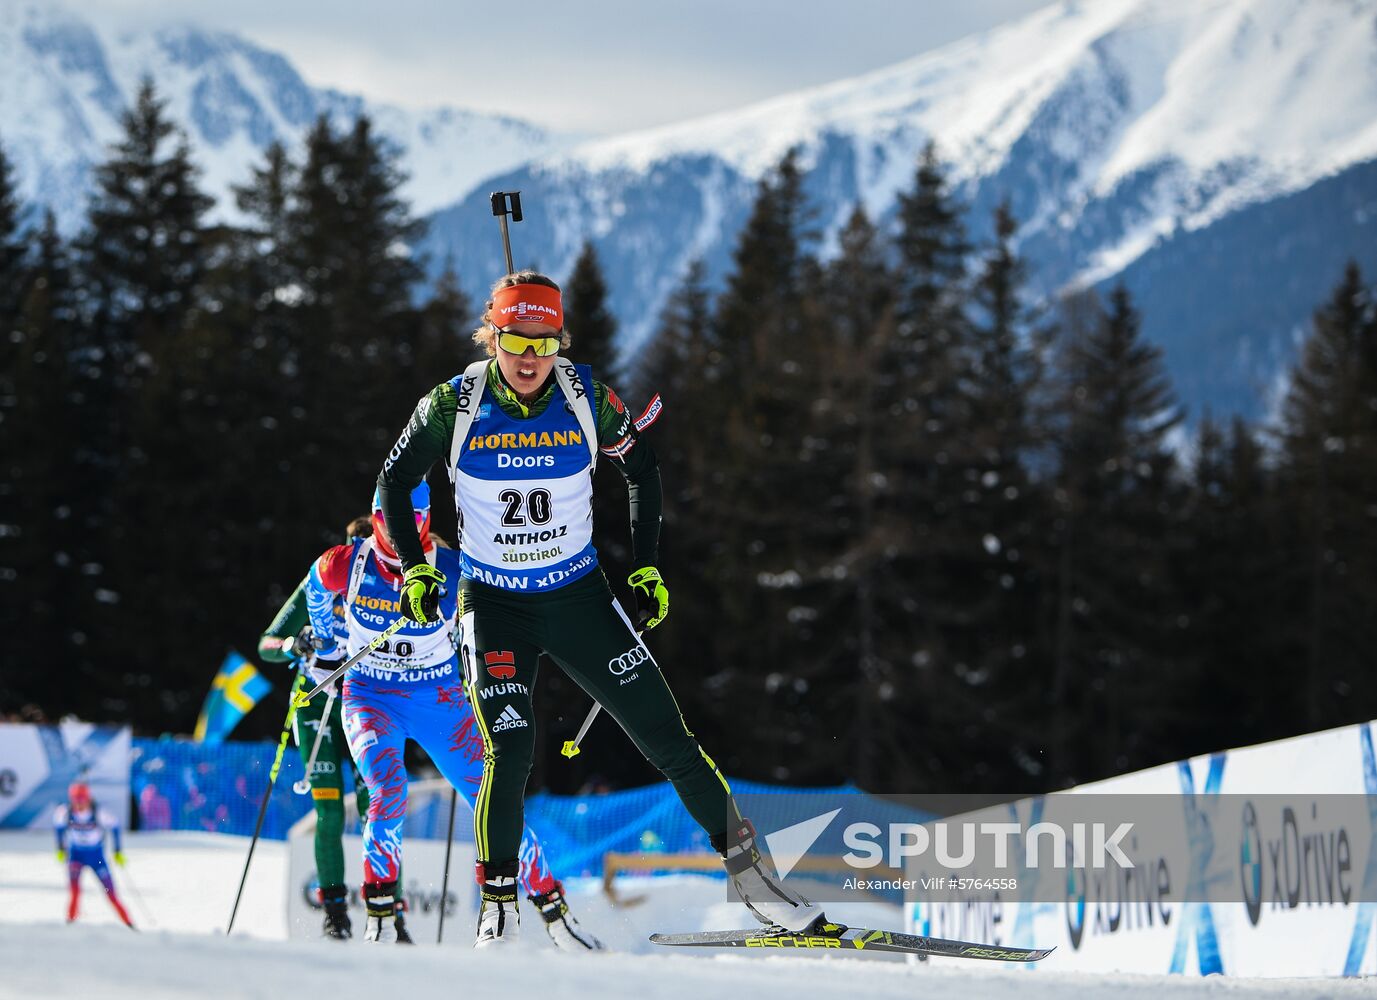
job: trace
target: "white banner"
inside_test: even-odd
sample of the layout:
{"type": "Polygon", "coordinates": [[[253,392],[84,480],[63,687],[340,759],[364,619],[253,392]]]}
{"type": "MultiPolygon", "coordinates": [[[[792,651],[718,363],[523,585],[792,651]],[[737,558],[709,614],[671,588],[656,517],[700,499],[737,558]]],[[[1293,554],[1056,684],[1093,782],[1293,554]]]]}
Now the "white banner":
{"type": "MultiPolygon", "coordinates": [[[[1133,867],[1097,872],[1065,868],[1023,872],[1016,891],[975,895],[961,902],[907,903],[908,927],[915,933],[1007,945],[1058,949],[1038,967],[1045,969],[1257,976],[1356,976],[1377,973],[1377,724],[1362,724],[1244,749],[1217,753],[1071,789],[1074,794],[1154,796],[1177,822],[1166,822],[1126,844],[1133,867]],[[1058,902],[1032,902],[1035,880],[1059,879],[1058,902]],[[1189,901],[1179,902],[1183,884],[1189,901]]],[[[1056,821],[1057,797],[1035,797],[951,820],[1056,821]]],[[[932,875],[930,858],[910,860],[905,876],[916,879],[932,875]]]]}
{"type": "Polygon", "coordinates": [[[115,816],[127,830],[129,818],[129,793],[131,730],[127,727],[65,722],[55,726],[0,723],[0,828],[43,828],[50,825],[54,808],[66,801],[68,785],[81,779],[90,785],[95,802],[115,816]]]}
{"type": "MultiPolygon", "coordinates": [[[[445,856],[445,842],[408,837],[403,844],[402,884],[407,928],[416,943],[436,942],[445,856]]],[[[289,935],[294,938],[320,938],[324,914],[316,893],[318,887],[314,853],[314,828],[302,829],[300,823],[290,834],[287,904],[289,935]]],[[[456,840],[452,846],[445,912],[444,944],[471,948],[477,914],[477,888],[473,877],[475,856],[472,844],[456,840]]],[[[362,937],[366,918],[360,892],[362,881],[362,837],[348,834],[343,839],[346,884],[349,888],[349,911],[355,937],[362,937]]]]}

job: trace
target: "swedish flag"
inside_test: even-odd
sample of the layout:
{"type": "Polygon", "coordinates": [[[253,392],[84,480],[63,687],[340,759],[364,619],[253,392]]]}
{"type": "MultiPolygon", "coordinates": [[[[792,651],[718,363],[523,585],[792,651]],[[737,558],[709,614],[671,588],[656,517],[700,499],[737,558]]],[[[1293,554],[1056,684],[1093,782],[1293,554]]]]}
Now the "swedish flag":
{"type": "Polygon", "coordinates": [[[255,666],[239,654],[231,652],[227,656],[213,681],[197,723],[194,736],[196,741],[214,745],[221,744],[241,718],[265,695],[272,689],[272,683],[260,674],[255,666]]]}

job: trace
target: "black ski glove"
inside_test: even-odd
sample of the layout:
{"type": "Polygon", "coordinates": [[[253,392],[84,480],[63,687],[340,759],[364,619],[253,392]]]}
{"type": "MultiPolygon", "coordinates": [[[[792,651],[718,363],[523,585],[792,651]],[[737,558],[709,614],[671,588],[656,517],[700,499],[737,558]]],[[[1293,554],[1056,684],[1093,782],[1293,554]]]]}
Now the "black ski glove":
{"type": "Polygon", "coordinates": [[[297,658],[302,659],[314,653],[318,659],[325,660],[338,659],[341,652],[333,637],[329,640],[323,640],[315,634],[311,626],[306,626],[294,637],[289,641],[284,641],[284,651],[297,658]]]}

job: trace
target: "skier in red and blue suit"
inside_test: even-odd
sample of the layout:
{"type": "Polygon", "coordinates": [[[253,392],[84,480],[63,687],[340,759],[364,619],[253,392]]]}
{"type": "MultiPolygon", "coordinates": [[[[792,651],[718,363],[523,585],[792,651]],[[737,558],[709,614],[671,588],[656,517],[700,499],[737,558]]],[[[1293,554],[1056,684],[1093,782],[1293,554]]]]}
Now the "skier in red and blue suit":
{"type": "MultiPolygon", "coordinates": [[[[482,781],[484,743],[465,693],[457,661],[459,588],[454,586],[441,598],[439,621],[425,624],[410,622],[347,672],[342,687],[344,734],[370,794],[364,829],[364,897],[368,913],[365,940],[396,941],[394,920],[408,782],[402,753],[407,737],[420,744],[446,779],[473,805],[482,781]]],[[[306,578],[305,595],[322,667],[361,650],[400,616],[401,570],[375,495],[372,514],[373,535],[331,548],[318,558],[306,578]],[[342,597],[347,637],[343,648],[338,644],[334,607],[342,597]]],[[[535,833],[525,828],[520,853],[521,886],[541,912],[552,940],[561,949],[598,950],[603,946],[570,915],[561,883],[552,876],[535,833]]],[[[430,491],[424,481],[411,492],[416,527],[431,565],[459,579],[459,554],[430,537],[430,491]]]]}
{"type": "Polygon", "coordinates": [[[88,784],[77,781],[68,788],[68,803],[55,808],[53,821],[57,843],[57,860],[67,863],[70,893],[67,920],[72,923],[77,918],[80,895],[80,876],[83,869],[89,867],[100,881],[113,908],[126,926],[134,928],[129,915],[117,895],[104,853],[105,832],[109,831],[113,841],[115,862],[120,865],[124,864],[118,819],[94,803],[88,784]]]}

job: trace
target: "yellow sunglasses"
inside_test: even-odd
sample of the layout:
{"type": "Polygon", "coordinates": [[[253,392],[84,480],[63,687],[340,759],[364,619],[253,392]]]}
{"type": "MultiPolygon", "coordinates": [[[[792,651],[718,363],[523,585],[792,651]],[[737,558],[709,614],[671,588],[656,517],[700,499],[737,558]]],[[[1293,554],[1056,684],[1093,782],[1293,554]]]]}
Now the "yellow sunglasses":
{"type": "Polygon", "coordinates": [[[505,331],[494,327],[497,337],[498,346],[505,352],[519,356],[523,355],[527,349],[533,349],[536,357],[547,357],[557,354],[561,346],[561,339],[558,335],[552,336],[533,337],[505,331]]]}

